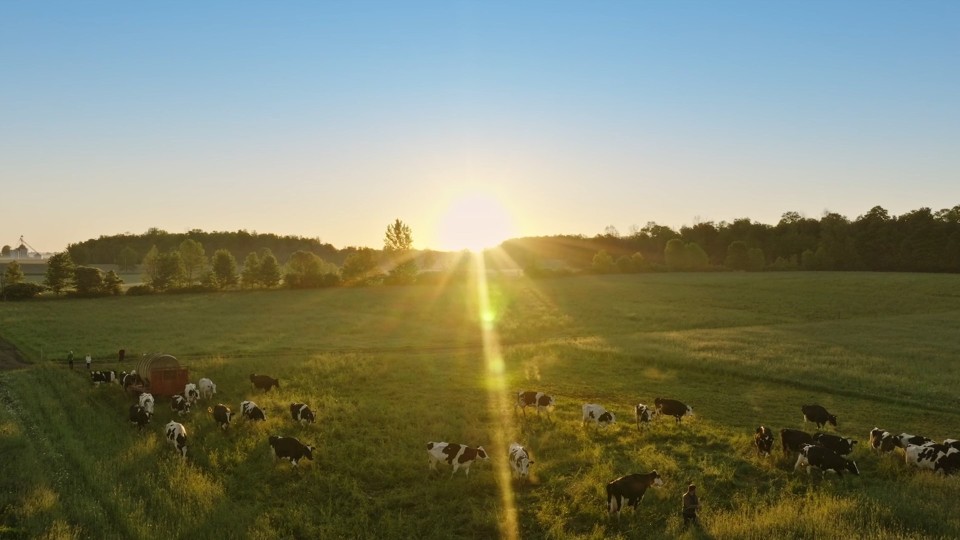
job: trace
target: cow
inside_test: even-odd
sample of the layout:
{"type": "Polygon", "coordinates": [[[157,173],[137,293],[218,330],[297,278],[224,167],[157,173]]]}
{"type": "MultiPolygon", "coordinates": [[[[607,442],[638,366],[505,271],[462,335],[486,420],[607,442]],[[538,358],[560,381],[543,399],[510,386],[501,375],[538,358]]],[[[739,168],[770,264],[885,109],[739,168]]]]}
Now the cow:
{"type": "Polygon", "coordinates": [[[677,424],[681,423],[681,418],[686,415],[693,415],[692,408],[677,400],[657,397],[654,401],[657,412],[663,415],[675,417],[677,424]]]}
{"type": "Polygon", "coordinates": [[[902,433],[896,436],[896,442],[898,447],[905,449],[907,446],[912,445],[921,446],[933,443],[933,440],[926,437],[906,433],[902,433]]]}
{"type": "Polygon", "coordinates": [[[292,403],[289,407],[291,415],[294,421],[300,422],[303,425],[315,422],[315,416],[307,404],[303,403],[292,403]]]}
{"type": "Polygon", "coordinates": [[[266,375],[251,374],[249,378],[255,389],[261,389],[265,391],[269,391],[273,387],[280,389],[279,380],[273,378],[266,375]]]}
{"type": "Polygon", "coordinates": [[[129,409],[129,421],[138,426],[138,432],[142,430],[145,425],[150,422],[152,414],[140,405],[131,405],[129,409]]]}
{"type": "Polygon", "coordinates": [[[257,404],[251,401],[241,401],[241,416],[249,420],[258,421],[265,421],[265,415],[261,409],[257,405],[257,404]]]}
{"type": "Polygon", "coordinates": [[[807,444],[802,447],[794,470],[806,465],[808,474],[810,474],[811,468],[816,468],[822,471],[832,471],[842,478],[842,472],[847,471],[855,475],[859,475],[860,473],[855,461],[849,460],[838,455],[830,449],[812,444],[807,444]]]}
{"type": "Polygon", "coordinates": [[[216,384],[212,380],[208,378],[201,378],[198,382],[199,395],[201,399],[207,400],[211,399],[217,392],[216,384]]]}
{"type": "Polygon", "coordinates": [[[929,443],[931,444],[921,445],[908,444],[904,449],[904,453],[905,463],[920,468],[924,468],[932,470],[937,470],[937,462],[948,455],[957,453],[957,449],[936,443],[929,443]]]}
{"type": "Polygon", "coordinates": [[[651,473],[626,475],[609,482],[606,487],[608,510],[610,514],[616,513],[619,521],[620,513],[625,504],[634,507],[635,512],[647,489],[651,487],[658,487],[664,485],[661,477],[655,469],[651,473]]]}
{"type": "Polygon", "coordinates": [[[470,467],[476,460],[487,460],[488,456],[482,445],[476,448],[455,443],[437,442],[428,442],[426,447],[429,458],[429,465],[432,470],[437,470],[436,465],[441,461],[445,461],[453,466],[451,477],[462,467],[465,471],[465,475],[468,476],[470,467]]]}
{"type": "Polygon", "coordinates": [[[177,412],[179,416],[183,416],[185,414],[190,412],[191,403],[182,395],[178,394],[171,397],[171,409],[177,412]]]}
{"type": "Polygon", "coordinates": [[[116,372],[112,370],[108,370],[104,371],[93,371],[90,373],[92,382],[97,385],[104,383],[109,383],[117,381],[116,372]]]}
{"type": "Polygon", "coordinates": [[[827,448],[839,455],[847,455],[852,453],[854,446],[858,441],[849,438],[845,438],[830,434],[824,433],[816,433],[813,437],[814,443],[822,447],[827,448]]]}
{"type": "Polygon", "coordinates": [[[800,452],[804,445],[812,445],[814,441],[812,436],[804,431],[787,428],[780,429],[780,436],[783,453],[787,455],[789,451],[800,452]]]}
{"type": "Polygon", "coordinates": [[[950,475],[960,471],[960,451],[952,451],[940,457],[935,464],[935,471],[940,474],[950,475]]]}
{"type": "Polygon", "coordinates": [[[890,452],[899,445],[899,439],[891,433],[876,427],[871,430],[869,436],[870,446],[879,453],[886,453],[890,452]]]}
{"type": "Polygon", "coordinates": [[[615,416],[613,413],[606,411],[606,409],[600,405],[596,404],[584,404],[582,407],[582,424],[585,425],[588,421],[604,426],[616,423],[615,416]]]}
{"type": "Polygon", "coordinates": [[[554,404],[554,398],[542,392],[532,391],[520,391],[517,395],[517,401],[514,408],[519,407],[525,417],[525,408],[528,406],[536,406],[537,413],[539,416],[541,408],[545,409],[550,417],[550,410],[554,404]]]}
{"type": "Polygon", "coordinates": [[[642,424],[646,424],[650,422],[655,415],[656,411],[650,408],[644,404],[639,404],[635,406],[635,410],[637,425],[638,430],[640,430],[642,424]]]}
{"type": "Polygon", "coordinates": [[[192,405],[196,403],[200,396],[200,394],[197,388],[197,385],[193,383],[186,383],[184,390],[183,395],[189,402],[192,405]]]}
{"type": "Polygon", "coordinates": [[[946,439],[941,443],[944,445],[949,447],[954,448],[960,451],[960,440],[954,439],[946,439]]]}
{"type": "Polygon", "coordinates": [[[139,395],[138,401],[140,406],[142,407],[148,412],[152,414],[154,413],[154,409],[155,401],[153,395],[149,393],[144,393],[139,395]]]}
{"type": "Polygon", "coordinates": [[[276,459],[288,459],[293,467],[297,467],[299,459],[306,458],[313,461],[313,453],[314,447],[302,444],[298,439],[290,437],[270,436],[268,440],[276,459]]]}
{"type": "Polygon", "coordinates": [[[125,390],[129,387],[134,385],[141,384],[141,380],[139,376],[135,370],[125,375],[121,379],[122,386],[125,390]]]}
{"type": "Polygon", "coordinates": [[[212,414],[216,422],[220,425],[221,429],[226,430],[229,426],[232,416],[232,412],[230,408],[221,403],[211,408],[208,408],[208,412],[212,414]]]}
{"type": "Polygon", "coordinates": [[[185,427],[181,424],[171,420],[165,427],[165,432],[167,440],[172,444],[184,460],[186,458],[187,450],[187,433],[185,427]]]}
{"type": "Polygon", "coordinates": [[[757,456],[764,455],[764,454],[770,456],[774,442],[774,438],[773,431],[768,427],[761,425],[755,431],[754,443],[757,449],[757,456]]]}
{"type": "Polygon", "coordinates": [[[808,421],[816,423],[818,429],[822,429],[824,425],[829,424],[837,428],[837,417],[831,414],[823,407],[814,403],[813,405],[802,405],[801,409],[805,425],[808,421]]]}
{"type": "Polygon", "coordinates": [[[509,445],[509,455],[510,465],[513,472],[519,478],[527,477],[529,472],[529,466],[535,463],[530,458],[526,449],[518,443],[514,442],[509,445]]]}

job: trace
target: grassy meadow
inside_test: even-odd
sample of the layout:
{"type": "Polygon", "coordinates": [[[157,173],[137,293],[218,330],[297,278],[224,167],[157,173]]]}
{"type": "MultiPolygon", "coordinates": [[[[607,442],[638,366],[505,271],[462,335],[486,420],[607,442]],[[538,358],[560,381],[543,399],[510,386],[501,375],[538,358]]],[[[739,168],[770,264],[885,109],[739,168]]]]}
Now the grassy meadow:
{"type": "Polygon", "coordinates": [[[960,276],[862,273],[719,273],[598,276],[539,281],[511,279],[489,283],[489,306],[470,284],[424,287],[273,291],[0,303],[0,334],[35,361],[32,367],[0,374],[0,538],[512,538],[852,538],[960,538],[960,479],[905,468],[900,454],[879,457],[862,447],[873,426],[939,438],[960,438],[960,276]],[[266,423],[249,424],[238,418],[222,433],[202,406],[181,420],[188,430],[188,460],[181,462],[160,432],[173,415],[164,399],[143,434],[125,420],[130,399],[116,385],[93,387],[78,361],[76,374],[64,367],[66,350],[95,356],[94,368],[117,368],[116,351],[123,346],[131,356],[154,350],[175,354],[191,371],[191,381],[210,376],[219,386],[216,398],[238,413],[240,400],[254,399],[268,415],[266,423]],[[837,432],[862,442],[854,453],[862,475],[820,478],[793,471],[793,458],[757,458],[751,442],[756,426],[804,428],[799,406],[816,401],[839,417],[837,432]],[[649,492],[637,511],[612,519],[606,514],[605,483],[621,475],[658,469],[667,484],[649,492]],[[469,477],[427,471],[426,441],[446,441],[485,446],[492,459],[473,466],[469,477]],[[640,433],[631,419],[633,406],[660,396],[681,399],[697,413],[681,425],[662,418],[640,433]],[[318,449],[296,469],[273,459],[266,439],[271,434],[294,436],[318,449]],[[557,399],[551,418],[513,412],[513,394],[520,389],[546,391],[557,399]],[[526,445],[535,463],[528,483],[507,477],[506,447],[513,440],[526,445]],[[696,482],[703,507],[700,528],[683,529],[679,515],[680,497],[688,483],[696,482]],[[580,426],[580,406],[598,402],[617,415],[618,424],[606,429],[580,426]],[[315,425],[295,426],[286,407],[294,400],[309,403],[318,417],[315,425]],[[281,391],[254,392],[246,377],[253,371],[281,378],[281,391]]]}

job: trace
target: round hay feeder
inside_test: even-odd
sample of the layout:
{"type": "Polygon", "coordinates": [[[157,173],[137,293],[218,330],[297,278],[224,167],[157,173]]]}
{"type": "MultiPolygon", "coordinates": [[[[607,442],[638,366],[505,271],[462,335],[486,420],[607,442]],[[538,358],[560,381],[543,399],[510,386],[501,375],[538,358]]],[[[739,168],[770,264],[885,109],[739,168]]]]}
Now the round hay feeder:
{"type": "Polygon", "coordinates": [[[148,353],[143,356],[137,364],[136,369],[137,373],[143,381],[145,390],[156,396],[171,396],[182,392],[189,379],[189,374],[187,368],[181,366],[174,356],[163,353],[148,353]]]}

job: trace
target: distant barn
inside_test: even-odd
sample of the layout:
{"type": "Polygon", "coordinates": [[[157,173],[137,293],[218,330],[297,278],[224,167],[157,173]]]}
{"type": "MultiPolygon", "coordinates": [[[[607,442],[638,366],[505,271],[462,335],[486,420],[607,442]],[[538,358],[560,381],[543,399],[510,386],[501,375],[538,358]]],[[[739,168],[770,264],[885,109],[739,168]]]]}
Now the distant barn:
{"type": "Polygon", "coordinates": [[[149,353],[144,355],[136,365],[137,373],[143,381],[143,390],[149,392],[155,396],[171,396],[182,392],[189,379],[189,374],[187,368],[181,366],[174,356],[163,353],[149,353]]]}

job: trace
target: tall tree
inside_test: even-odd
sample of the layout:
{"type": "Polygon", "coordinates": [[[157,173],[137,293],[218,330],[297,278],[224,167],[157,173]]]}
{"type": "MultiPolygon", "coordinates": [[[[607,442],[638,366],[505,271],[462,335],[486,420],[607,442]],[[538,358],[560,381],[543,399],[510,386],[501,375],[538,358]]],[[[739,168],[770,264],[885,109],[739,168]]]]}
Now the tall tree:
{"type": "Polygon", "coordinates": [[[129,246],[125,246],[120,252],[117,257],[117,263],[121,271],[129,271],[134,269],[139,259],[139,256],[136,251],[129,246]]]}
{"type": "Polygon", "coordinates": [[[664,251],[664,260],[667,266],[670,270],[677,271],[685,270],[688,268],[687,253],[685,246],[682,240],[678,238],[673,238],[667,242],[664,251]]]}
{"type": "Polygon", "coordinates": [[[159,255],[159,251],[155,243],[147,252],[141,263],[142,280],[146,283],[151,283],[157,278],[157,262],[159,255]]]}
{"type": "Polygon", "coordinates": [[[91,296],[100,294],[103,288],[103,273],[99,268],[87,266],[76,266],[74,270],[73,284],[77,294],[81,296],[91,296]]]}
{"type": "Polygon", "coordinates": [[[600,273],[613,273],[617,268],[611,255],[605,250],[599,250],[593,258],[592,266],[593,271],[600,273]]]}
{"type": "Polygon", "coordinates": [[[104,293],[112,295],[120,295],[122,292],[122,287],[123,281],[114,270],[109,270],[103,278],[102,290],[104,293]]]}
{"type": "Polygon", "coordinates": [[[4,285],[10,285],[23,282],[25,276],[19,264],[15,259],[8,264],[4,273],[4,285]]]}
{"type": "Polygon", "coordinates": [[[241,272],[241,282],[243,287],[254,287],[260,284],[260,268],[261,264],[260,259],[256,252],[250,252],[246,257],[243,264],[243,268],[241,272]]]}
{"type": "Polygon", "coordinates": [[[258,280],[261,285],[267,288],[275,287],[279,284],[281,277],[281,271],[277,259],[269,249],[265,249],[261,257],[259,271],[258,280]]]}
{"type": "Polygon", "coordinates": [[[216,284],[216,287],[221,289],[236,286],[239,281],[237,273],[237,264],[233,255],[227,249],[219,249],[214,254],[212,264],[212,282],[216,284]]]}
{"type": "Polygon", "coordinates": [[[376,251],[369,248],[361,248],[352,253],[345,261],[341,273],[344,282],[349,285],[366,285],[371,283],[380,276],[377,268],[376,251]]]}
{"type": "Polygon", "coordinates": [[[742,240],[738,240],[730,243],[727,249],[727,255],[725,261],[725,266],[732,270],[746,270],[750,262],[749,253],[749,249],[746,243],[742,240]]]}
{"type": "Polygon", "coordinates": [[[187,282],[192,284],[195,280],[201,276],[207,264],[207,259],[202,244],[189,238],[180,243],[179,249],[180,255],[182,260],[187,282]]]}
{"type": "Polygon", "coordinates": [[[414,281],[417,271],[417,266],[412,254],[412,247],[413,241],[411,228],[397,218],[386,230],[384,242],[384,253],[391,268],[389,272],[389,281],[394,284],[408,284],[414,281]]]}
{"type": "Polygon", "coordinates": [[[74,264],[68,252],[61,252],[55,254],[48,259],[45,283],[56,295],[59,295],[73,277],[74,264]]]}
{"type": "Polygon", "coordinates": [[[170,251],[159,255],[156,260],[156,274],[153,281],[149,284],[156,290],[161,291],[173,288],[177,288],[185,283],[185,273],[181,257],[179,251],[170,251]]]}

